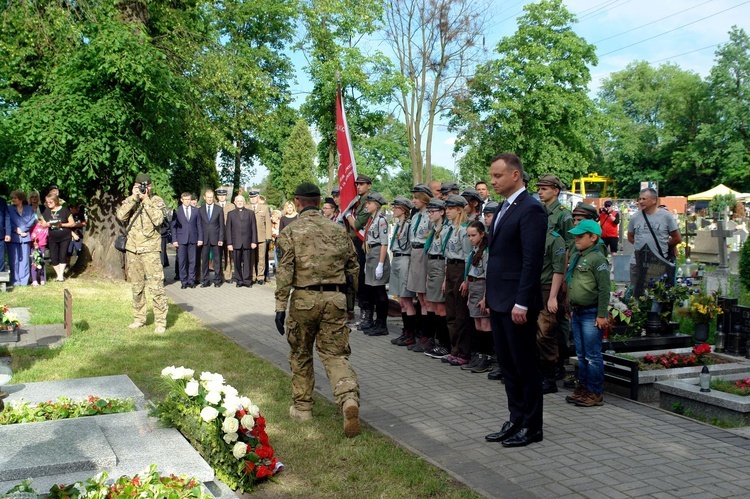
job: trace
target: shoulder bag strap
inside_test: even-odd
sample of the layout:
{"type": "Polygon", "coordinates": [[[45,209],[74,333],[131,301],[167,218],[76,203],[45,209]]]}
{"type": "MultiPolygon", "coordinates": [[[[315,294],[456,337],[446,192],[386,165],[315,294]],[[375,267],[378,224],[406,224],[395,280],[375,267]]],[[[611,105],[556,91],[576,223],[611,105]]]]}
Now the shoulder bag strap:
{"type": "Polygon", "coordinates": [[[135,221],[140,214],[143,208],[143,204],[141,203],[138,209],[128,225],[125,231],[124,235],[127,236],[133,225],[135,221]]]}
{"type": "Polygon", "coordinates": [[[660,247],[659,242],[651,225],[645,213],[643,211],[641,212],[653,238],[655,242],[656,248],[658,252],[661,257],[668,261],[670,261],[667,251],[667,255],[662,255],[660,247]]]}

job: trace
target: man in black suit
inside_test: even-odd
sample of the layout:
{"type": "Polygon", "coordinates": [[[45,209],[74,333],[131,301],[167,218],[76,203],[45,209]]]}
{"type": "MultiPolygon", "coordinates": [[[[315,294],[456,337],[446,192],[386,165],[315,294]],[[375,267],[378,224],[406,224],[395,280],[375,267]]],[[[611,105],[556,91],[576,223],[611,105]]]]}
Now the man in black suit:
{"type": "Polygon", "coordinates": [[[232,253],[235,267],[234,276],[237,287],[252,287],[252,273],[253,251],[257,248],[258,238],[255,213],[245,207],[246,202],[244,196],[238,195],[235,200],[236,209],[228,213],[225,232],[228,250],[232,253]]]}
{"type": "Polygon", "coordinates": [[[195,286],[195,267],[197,247],[202,246],[203,242],[203,229],[197,208],[191,206],[192,195],[186,192],[181,195],[182,205],[175,210],[173,217],[171,230],[173,239],[173,244],[177,250],[177,257],[179,261],[179,274],[182,289],[195,286]]]}
{"type": "Polygon", "coordinates": [[[209,256],[213,257],[214,269],[214,287],[220,287],[222,283],[221,260],[221,250],[223,245],[225,224],[224,221],[223,209],[214,203],[214,191],[209,189],[204,194],[205,205],[199,208],[199,213],[203,229],[203,244],[201,254],[201,287],[207,287],[210,285],[208,276],[209,272],[209,256]]]}
{"type": "Polygon", "coordinates": [[[547,214],[543,206],[526,192],[523,180],[523,168],[520,158],[514,154],[501,154],[492,159],[490,170],[492,188],[506,199],[495,214],[489,233],[489,256],[486,279],[486,304],[489,309],[497,357],[504,379],[510,417],[499,432],[490,434],[485,437],[488,442],[500,442],[507,447],[518,447],[542,440],[542,410],[543,406],[542,377],[539,368],[536,334],[537,316],[542,307],[541,276],[547,226],[547,214]]]}

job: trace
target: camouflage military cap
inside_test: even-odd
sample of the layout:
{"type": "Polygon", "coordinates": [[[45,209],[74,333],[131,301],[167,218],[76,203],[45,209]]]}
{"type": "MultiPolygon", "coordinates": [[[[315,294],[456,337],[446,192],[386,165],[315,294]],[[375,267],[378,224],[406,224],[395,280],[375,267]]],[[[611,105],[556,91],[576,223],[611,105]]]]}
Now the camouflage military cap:
{"type": "Polygon", "coordinates": [[[309,198],[320,197],[320,191],[319,187],[315,184],[310,182],[301,182],[297,187],[294,192],[294,196],[299,197],[304,197],[309,198]]]}
{"type": "Polygon", "coordinates": [[[483,211],[483,213],[487,213],[494,212],[496,211],[499,205],[500,204],[494,201],[488,201],[485,205],[483,211]]]}
{"type": "Polygon", "coordinates": [[[431,208],[435,209],[435,208],[444,210],[446,205],[444,201],[440,199],[436,198],[432,198],[428,204],[428,209],[431,208]]]}
{"type": "Polygon", "coordinates": [[[393,200],[392,205],[396,206],[400,206],[405,208],[409,210],[413,209],[414,205],[412,201],[402,196],[398,196],[393,200]]]}
{"type": "Polygon", "coordinates": [[[585,202],[581,201],[576,206],[572,211],[572,216],[582,216],[593,220],[598,218],[598,212],[594,206],[585,202]]]}
{"type": "Polygon", "coordinates": [[[445,200],[445,207],[457,207],[464,208],[468,203],[464,197],[455,194],[448,196],[445,200]]]}
{"type": "Polygon", "coordinates": [[[457,183],[453,182],[443,182],[441,185],[440,191],[442,194],[446,194],[451,191],[456,190],[454,191],[459,191],[459,186],[457,183]]]}
{"type": "Polygon", "coordinates": [[[565,187],[562,181],[556,175],[552,174],[545,174],[541,175],[537,182],[537,186],[545,186],[557,188],[563,190],[565,187]]]}
{"type": "Polygon", "coordinates": [[[480,194],[476,190],[472,189],[465,189],[461,194],[461,196],[468,200],[473,199],[477,201],[481,204],[484,201],[480,194]]]}
{"type": "Polygon", "coordinates": [[[369,176],[363,175],[359,174],[361,175],[358,175],[356,180],[355,183],[363,183],[372,184],[372,180],[369,176]]]}
{"type": "Polygon", "coordinates": [[[426,185],[422,183],[418,184],[416,184],[411,191],[413,193],[421,192],[425,194],[426,194],[432,198],[433,194],[432,190],[426,185]]]}
{"type": "Polygon", "coordinates": [[[369,192],[366,198],[366,201],[371,201],[379,203],[381,206],[387,204],[387,202],[383,195],[379,193],[375,192],[369,192]]]}
{"type": "MultiPolygon", "coordinates": [[[[143,173],[139,173],[136,177],[135,182],[139,184],[144,183],[151,184],[152,182],[150,175],[143,173]]],[[[56,186],[51,186],[51,188],[56,188],[56,186]]]]}

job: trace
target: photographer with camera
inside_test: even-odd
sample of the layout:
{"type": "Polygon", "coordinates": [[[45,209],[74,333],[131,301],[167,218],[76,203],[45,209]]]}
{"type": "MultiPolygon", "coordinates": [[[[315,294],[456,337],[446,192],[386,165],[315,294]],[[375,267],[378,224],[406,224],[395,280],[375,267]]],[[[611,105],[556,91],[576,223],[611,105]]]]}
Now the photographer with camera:
{"type": "Polygon", "coordinates": [[[166,320],[168,308],[164,287],[163,269],[160,257],[161,241],[161,228],[167,212],[164,201],[159,197],[152,194],[152,181],[148,174],[140,173],[136,177],[132,192],[117,210],[116,216],[119,221],[126,224],[133,222],[127,235],[126,251],[128,278],[131,282],[133,297],[133,309],[134,321],[128,328],[136,329],[144,326],[146,321],[146,305],[145,288],[147,280],[153,302],[155,333],[164,333],[166,329],[166,320]]]}
{"type": "Polygon", "coordinates": [[[601,237],[603,242],[610,251],[611,255],[615,255],[618,249],[619,237],[619,231],[620,215],[614,206],[611,200],[607,200],[599,211],[599,223],[602,229],[602,233],[601,237]]]}

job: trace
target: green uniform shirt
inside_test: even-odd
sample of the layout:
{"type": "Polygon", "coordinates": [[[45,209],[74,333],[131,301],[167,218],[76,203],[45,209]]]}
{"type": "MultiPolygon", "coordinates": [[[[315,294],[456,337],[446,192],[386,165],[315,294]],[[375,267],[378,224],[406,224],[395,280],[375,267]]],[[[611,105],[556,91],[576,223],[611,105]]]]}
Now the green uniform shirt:
{"type": "Polygon", "coordinates": [[[607,318],[610,295],[610,271],[608,261],[601,252],[597,250],[597,244],[573,256],[570,265],[569,271],[572,269],[568,286],[568,297],[571,305],[597,307],[597,317],[607,318]]]}
{"type": "Polygon", "coordinates": [[[565,264],[566,260],[566,247],[563,238],[556,232],[552,230],[548,230],[546,238],[546,243],[543,267],[541,277],[541,284],[552,284],[553,274],[565,274],[566,270],[565,264]]]}
{"type": "Polygon", "coordinates": [[[356,234],[358,231],[363,230],[367,223],[371,215],[367,212],[365,207],[366,203],[364,198],[360,196],[357,207],[353,212],[352,215],[355,219],[355,223],[354,227],[349,226],[350,235],[353,239],[358,237],[356,234]]]}
{"type": "Polygon", "coordinates": [[[569,234],[569,230],[573,228],[574,224],[571,210],[564,205],[562,205],[557,199],[546,207],[548,215],[548,228],[558,233],[564,240],[566,244],[574,240],[573,236],[569,234]]]}

